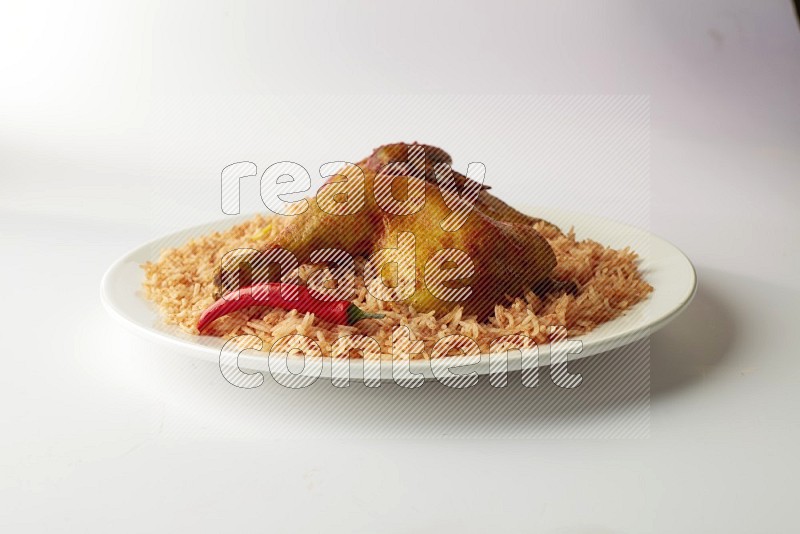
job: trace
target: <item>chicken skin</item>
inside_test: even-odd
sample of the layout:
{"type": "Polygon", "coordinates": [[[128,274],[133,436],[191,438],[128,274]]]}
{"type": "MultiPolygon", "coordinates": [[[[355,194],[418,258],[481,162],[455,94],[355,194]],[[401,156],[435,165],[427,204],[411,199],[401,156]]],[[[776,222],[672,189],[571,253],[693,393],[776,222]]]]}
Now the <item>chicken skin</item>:
{"type": "MultiPolygon", "coordinates": [[[[309,198],[306,210],[295,216],[266,250],[279,248],[293,253],[301,264],[313,261],[312,254],[322,249],[339,249],[353,256],[372,256],[385,251],[413,245],[412,286],[399,298],[420,312],[446,313],[458,305],[463,306],[464,313],[485,320],[506,295],[520,296],[527,290],[539,291],[556,288],[558,284],[549,278],[557,263],[550,245],[532,226],[541,220],[520,213],[489,193],[488,188],[452,170],[450,155],[438,148],[424,145],[399,143],[382,146],[355,165],[347,165],[326,181],[315,198],[309,198]]],[[[259,263],[258,255],[244,258],[237,265],[220,270],[216,280],[222,290],[275,278],[275,273],[259,263]]],[[[400,265],[394,283],[400,284],[400,265]]]]}

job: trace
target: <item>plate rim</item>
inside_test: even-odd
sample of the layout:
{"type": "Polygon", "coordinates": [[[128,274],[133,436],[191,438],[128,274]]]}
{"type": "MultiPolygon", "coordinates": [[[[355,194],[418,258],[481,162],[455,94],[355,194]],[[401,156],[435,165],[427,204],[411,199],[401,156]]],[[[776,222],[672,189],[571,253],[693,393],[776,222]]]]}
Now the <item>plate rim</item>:
{"type": "MultiPolygon", "coordinates": [[[[129,330],[142,337],[160,344],[192,353],[193,357],[219,363],[222,339],[209,336],[197,336],[217,341],[218,347],[213,347],[142,324],[120,307],[113,295],[112,281],[125,265],[133,261],[133,257],[145,251],[160,248],[159,243],[181,236],[201,235],[210,231],[220,231],[240,223],[259,214],[258,212],[232,216],[166,233],[129,250],[114,261],[103,274],[100,286],[100,298],[103,306],[111,316],[129,330]]],[[[688,286],[688,290],[675,305],[658,317],[649,318],[646,325],[627,328],[590,344],[588,350],[585,342],[581,353],[570,355],[569,362],[604,353],[640,340],[665,326],[684,311],[689,306],[697,292],[697,278],[696,269],[689,258],[672,242],[647,230],[602,216],[575,212],[559,208],[531,207],[520,210],[524,213],[536,213],[544,218],[562,218],[589,219],[632,232],[666,246],[673,256],[685,263],[688,286]]],[[[478,376],[488,374],[488,353],[481,353],[479,363],[475,363],[469,356],[452,356],[447,358],[450,369],[466,366],[471,366],[467,373],[477,372],[478,376]]],[[[242,370],[269,371],[270,353],[257,356],[240,354],[238,362],[242,370]]],[[[421,373],[427,381],[433,377],[429,358],[410,360],[409,368],[412,373],[421,373]]],[[[140,292],[145,273],[140,269],[141,276],[139,286],[135,288],[136,297],[143,300],[157,320],[162,320],[153,303],[145,299],[140,292]]],[[[391,367],[393,359],[381,359],[381,381],[392,381],[391,367]],[[388,374],[384,372],[384,367],[389,367],[388,374]]],[[[540,358],[539,367],[549,365],[550,343],[538,345],[540,358]],[[542,362],[542,354],[547,355],[547,361],[542,362]]],[[[508,372],[518,371],[521,356],[518,350],[508,355],[508,372]],[[511,354],[520,355],[515,359],[511,354]]],[[[363,381],[363,365],[352,365],[352,359],[349,368],[349,380],[363,381]]],[[[323,369],[319,378],[331,379],[330,356],[322,355],[323,369]]],[[[652,294],[644,300],[606,324],[611,324],[623,318],[632,310],[651,302],[652,294]]],[[[156,261],[152,257],[145,261],[156,261]]]]}

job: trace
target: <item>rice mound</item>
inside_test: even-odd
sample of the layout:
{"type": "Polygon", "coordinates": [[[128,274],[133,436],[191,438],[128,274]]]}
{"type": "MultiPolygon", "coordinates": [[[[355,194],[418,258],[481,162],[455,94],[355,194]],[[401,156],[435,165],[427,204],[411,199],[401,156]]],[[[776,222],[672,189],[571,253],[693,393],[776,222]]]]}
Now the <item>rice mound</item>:
{"type": "MultiPolygon", "coordinates": [[[[576,282],[580,289],[577,295],[553,294],[541,299],[531,292],[495,305],[494,314],[481,323],[473,316],[464,316],[460,306],[437,318],[435,312],[417,313],[408,304],[379,301],[366,290],[358,268],[364,262],[357,260],[356,297],[353,302],[365,311],[385,313],[385,319],[363,321],[353,326],[334,325],[316,318],[314,314],[267,308],[243,310],[217,320],[207,334],[229,339],[246,333],[261,338],[265,351],[282,345],[278,341],[286,336],[301,334],[316,342],[324,355],[330,355],[332,346],[340,337],[356,334],[366,335],[378,341],[384,358],[392,355],[392,331],[399,326],[407,326],[413,339],[422,342],[425,352],[410,355],[411,359],[428,358],[436,341],[446,336],[457,334],[474,339],[482,352],[487,352],[493,341],[502,336],[521,334],[540,344],[548,343],[548,326],[565,326],[570,337],[589,332],[598,325],[613,319],[646,298],[653,289],[642,277],[637,267],[637,254],[629,249],[615,250],[590,240],[576,241],[573,229],[566,234],[553,226],[541,221],[535,227],[551,245],[559,262],[552,277],[576,282]]],[[[196,323],[202,311],[215,301],[214,276],[225,253],[238,248],[263,248],[286,224],[288,217],[258,215],[228,230],[196,238],[176,248],[163,250],[157,261],[142,265],[145,272],[144,295],[156,304],[165,322],[197,335],[196,323]]],[[[353,350],[346,353],[353,357],[379,357],[353,350]]],[[[461,354],[459,349],[440,355],[461,354]]],[[[309,342],[301,350],[315,347],[309,342]]],[[[300,266],[301,274],[308,266],[300,266]]]]}

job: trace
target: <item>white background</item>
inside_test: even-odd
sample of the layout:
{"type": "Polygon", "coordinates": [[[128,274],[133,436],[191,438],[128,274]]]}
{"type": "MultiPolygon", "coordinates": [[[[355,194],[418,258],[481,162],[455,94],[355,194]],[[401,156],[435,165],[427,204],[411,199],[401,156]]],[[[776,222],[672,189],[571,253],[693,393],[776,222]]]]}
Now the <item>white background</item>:
{"type": "MultiPolygon", "coordinates": [[[[9,532],[203,531],[398,532],[790,532],[796,529],[798,415],[800,215],[800,30],[788,1],[614,2],[527,2],[373,4],[369,3],[213,6],[205,3],[70,6],[21,2],[0,8],[0,242],[2,246],[4,371],[0,376],[0,524],[9,532]],[[624,94],[650,97],[650,209],[645,212],[600,190],[582,194],[590,176],[540,166],[537,174],[486,175],[501,196],[553,204],[573,200],[587,210],[650,228],[683,249],[698,267],[699,294],[684,315],[651,339],[651,405],[649,438],[625,440],[523,440],[453,439],[422,404],[403,411],[407,396],[389,392],[381,398],[387,415],[380,428],[399,428],[399,436],[374,436],[357,407],[372,400],[357,391],[332,408],[319,399],[263,388],[244,394],[222,381],[218,369],[138,340],[104,315],[97,292],[103,270],[123,252],[166,231],[219,217],[217,180],[222,166],[248,158],[262,169],[277,158],[299,161],[313,171],[323,160],[357,158],[378,143],[413,139],[443,145],[460,161],[508,158],[539,162],[535,151],[525,152],[525,127],[514,105],[464,116],[436,101],[452,102],[455,94],[624,94]],[[535,197],[534,186],[543,182],[554,188],[535,197]]],[[[605,425],[626,416],[618,399],[598,408],[567,407],[543,420],[523,414],[509,420],[516,425],[605,425]]],[[[457,397],[427,393],[432,409],[457,397]]],[[[596,361],[615,366],[613,355],[596,361]]]]}

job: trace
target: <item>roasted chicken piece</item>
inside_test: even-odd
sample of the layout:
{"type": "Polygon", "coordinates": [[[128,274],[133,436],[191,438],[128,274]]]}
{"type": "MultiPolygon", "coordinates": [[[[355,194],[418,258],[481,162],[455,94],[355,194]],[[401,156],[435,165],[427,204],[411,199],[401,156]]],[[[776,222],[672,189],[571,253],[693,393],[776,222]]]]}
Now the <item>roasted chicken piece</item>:
{"type": "MultiPolygon", "coordinates": [[[[504,295],[520,296],[527,290],[541,291],[564,288],[548,277],[556,266],[556,258],[549,244],[532,226],[539,220],[520,213],[490,194],[485,187],[450,169],[451,157],[439,148],[424,145],[399,143],[380,147],[368,157],[354,165],[347,166],[329,179],[314,198],[309,199],[307,211],[297,214],[271,245],[292,252],[302,264],[308,262],[313,251],[323,249],[341,249],[354,256],[368,256],[378,251],[397,247],[400,234],[413,233],[416,258],[414,291],[404,299],[420,312],[445,312],[460,304],[466,313],[484,319],[491,314],[496,304],[504,302],[504,295]],[[467,297],[462,300],[442,299],[440,290],[436,296],[426,284],[426,266],[431,257],[443,249],[455,249],[463,252],[471,261],[473,268],[468,276],[443,284],[451,290],[469,288],[467,297]],[[445,231],[442,222],[453,213],[439,184],[439,177],[450,171],[457,191],[462,194],[467,186],[479,189],[473,207],[456,231],[445,231]],[[421,196],[425,202],[407,214],[395,209],[385,209],[394,202],[410,201],[421,196]]],[[[275,272],[259,264],[259,257],[251,257],[218,272],[217,282],[221,289],[230,289],[276,277],[275,272]]]]}

